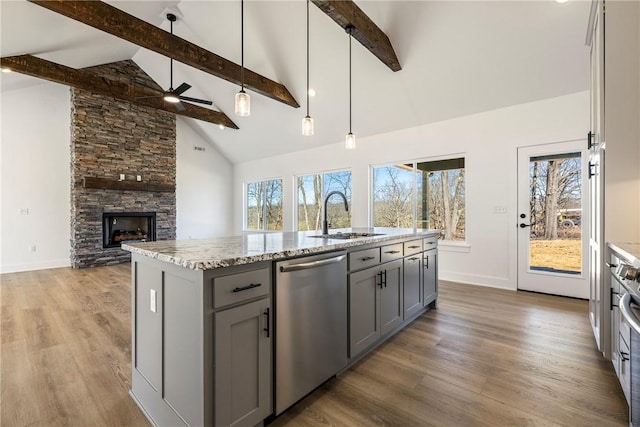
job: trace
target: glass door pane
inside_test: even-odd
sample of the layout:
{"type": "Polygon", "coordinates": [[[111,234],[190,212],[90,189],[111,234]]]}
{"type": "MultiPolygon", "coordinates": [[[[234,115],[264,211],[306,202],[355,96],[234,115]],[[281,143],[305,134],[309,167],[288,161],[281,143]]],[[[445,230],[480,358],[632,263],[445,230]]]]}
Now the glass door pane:
{"type": "Polygon", "coordinates": [[[582,274],[582,189],[581,156],[579,152],[559,155],[530,157],[529,166],[530,220],[529,259],[529,270],[563,274],[578,275],[582,274]]]}

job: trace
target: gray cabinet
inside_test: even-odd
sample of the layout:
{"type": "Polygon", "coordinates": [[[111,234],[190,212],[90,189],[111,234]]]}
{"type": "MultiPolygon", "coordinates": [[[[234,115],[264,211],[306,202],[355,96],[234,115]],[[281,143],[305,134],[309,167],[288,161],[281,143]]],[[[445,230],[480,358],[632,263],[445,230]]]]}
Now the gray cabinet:
{"type": "Polygon", "coordinates": [[[349,356],[353,357],[360,353],[377,341],[381,337],[379,321],[379,288],[381,284],[380,268],[376,267],[372,267],[361,271],[349,274],[349,356]]]}
{"type": "Polygon", "coordinates": [[[402,293],[403,275],[403,263],[402,258],[394,261],[349,274],[349,356],[353,358],[376,342],[380,338],[403,323],[403,297],[402,293]]]}
{"type": "Polygon", "coordinates": [[[271,333],[270,298],[264,298],[259,300],[224,310],[215,313],[215,426],[254,426],[271,414],[271,333]]]}
{"type": "Polygon", "coordinates": [[[421,310],[423,306],[422,301],[422,276],[421,274],[422,258],[419,254],[406,257],[404,259],[403,302],[404,310],[404,320],[408,319],[421,310]]]}
{"type": "Polygon", "coordinates": [[[435,301],[437,297],[437,248],[423,252],[423,305],[425,307],[435,301]]]}
{"type": "Polygon", "coordinates": [[[381,335],[385,335],[400,325],[403,320],[403,261],[401,259],[381,265],[380,267],[382,275],[382,285],[379,289],[380,297],[380,315],[381,335]]]}

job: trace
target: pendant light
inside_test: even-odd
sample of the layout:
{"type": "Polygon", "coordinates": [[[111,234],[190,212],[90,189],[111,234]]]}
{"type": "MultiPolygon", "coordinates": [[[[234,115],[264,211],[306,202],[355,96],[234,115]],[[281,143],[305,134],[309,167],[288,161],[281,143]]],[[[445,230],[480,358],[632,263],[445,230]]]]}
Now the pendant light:
{"type": "Polygon", "coordinates": [[[307,136],[312,136],[314,133],[314,123],[313,119],[309,116],[309,94],[310,90],[309,83],[309,6],[310,0],[307,0],[306,8],[307,28],[307,49],[306,53],[307,65],[307,75],[306,73],[307,81],[306,89],[307,107],[307,112],[306,116],[302,119],[302,135],[307,136]]]}
{"type": "Polygon", "coordinates": [[[355,28],[351,25],[346,26],[346,31],[349,35],[349,132],[346,136],[345,141],[345,149],[356,149],[356,143],[355,136],[352,132],[352,68],[351,64],[352,60],[352,33],[355,28]]]}
{"type": "Polygon", "coordinates": [[[244,0],[241,0],[241,89],[235,96],[235,114],[242,117],[250,116],[250,96],[245,92],[244,87],[244,0]]]}

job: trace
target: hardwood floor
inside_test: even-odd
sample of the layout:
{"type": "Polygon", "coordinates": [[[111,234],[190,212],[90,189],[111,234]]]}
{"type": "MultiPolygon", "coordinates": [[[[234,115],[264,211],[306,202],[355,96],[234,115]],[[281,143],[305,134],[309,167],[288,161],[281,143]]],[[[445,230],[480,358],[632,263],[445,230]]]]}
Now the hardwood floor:
{"type": "MultiPolygon", "coordinates": [[[[440,281],[440,307],[424,315],[343,374],[331,380],[273,422],[271,426],[373,426],[517,426],[521,425],[628,426],[627,405],[610,363],[597,352],[588,321],[587,302],[538,294],[498,290],[440,281]]],[[[129,264],[81,270],[58,269],[0,275],[1,331],[1,426],[146,426],[150,425],[128,395],[130,384],[130,268],[129,264]]]]}

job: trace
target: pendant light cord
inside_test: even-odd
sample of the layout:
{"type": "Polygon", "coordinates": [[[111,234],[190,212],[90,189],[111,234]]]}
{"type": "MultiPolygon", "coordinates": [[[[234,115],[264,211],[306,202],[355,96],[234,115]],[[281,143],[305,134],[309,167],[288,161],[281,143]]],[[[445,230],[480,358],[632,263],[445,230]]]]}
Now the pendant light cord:
{"type": "Polygon", "coordinates": [[[352,133],[352,33],[353,27],[348,27],[349,39],[349,133],[352,133]]]}
{"type": "Polygon", "coordinates": [[[244,92],[244,0],[241,0],[241,91],[244,92]]]}
{"type": "MultiPolygon", "coordinates": [[[[170,90],[173,90],[173,59],[174,58],[170,57],[170,90]]],[[[173,34],[173,20],[171,19],[169,19],[170,23],[170,32],[172,36],[173,34]]]]}
{"type": "Polygon", "coordinates": [[[307,85],[307,92],[306,96],[307,104],[307,117],[309,117],[309,62],[309,4],[310,0],[307,0],[306,10],[307,16],[307,47],[306,45],[307,51],[307,85]]]}

